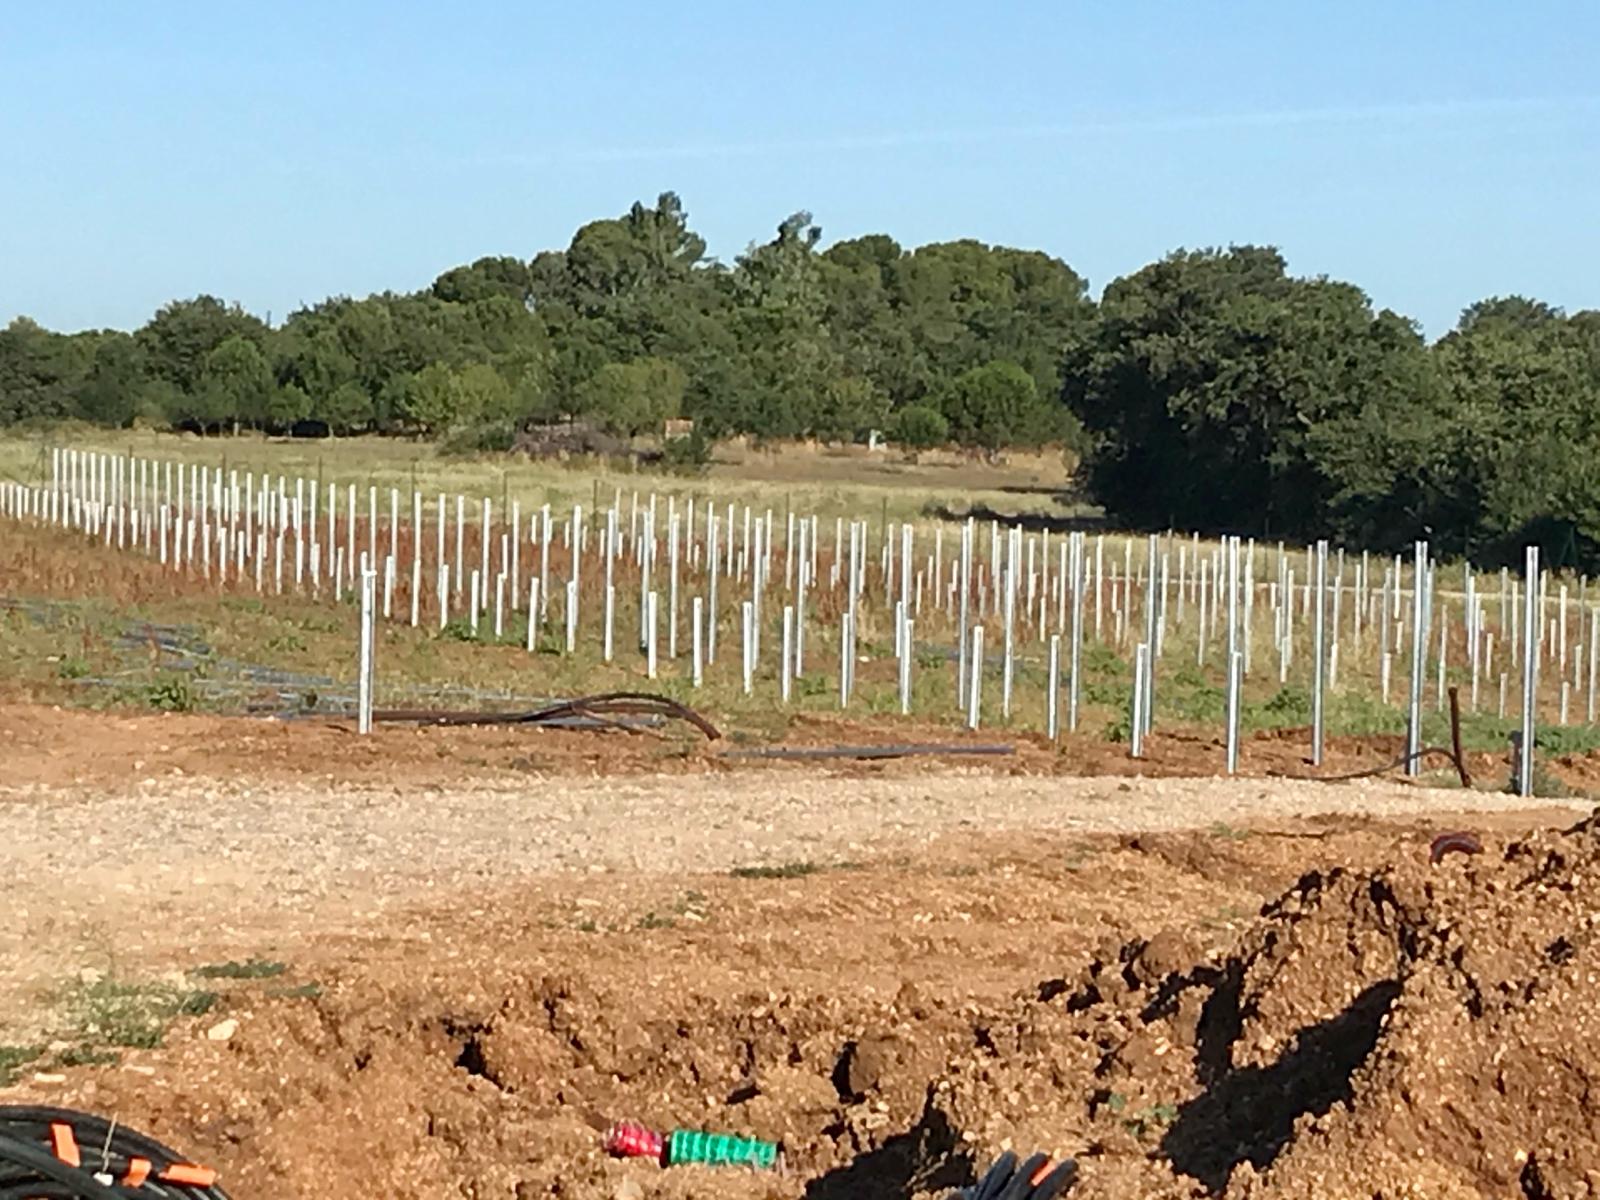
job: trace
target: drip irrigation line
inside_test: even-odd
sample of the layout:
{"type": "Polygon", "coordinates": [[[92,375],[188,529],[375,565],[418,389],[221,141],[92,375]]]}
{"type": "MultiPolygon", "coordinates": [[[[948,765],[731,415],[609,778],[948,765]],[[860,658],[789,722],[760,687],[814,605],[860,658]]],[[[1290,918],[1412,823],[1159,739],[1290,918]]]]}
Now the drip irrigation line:
{"type": "Polygon", "coordinates": [[[1274,773],[1274,777],[1331,783],[1353,781],[1377,776],[1428,757],[1441,755],[1449,759],[1456,770],[1463,788],[1471,788],[1472,778],[1466,764],[1462,741],[1458,689],[1453,685],[1449,690],[1452,747],[1423,747],[1414,752],[1405,752],[1392,761],[1373,768],[1333,776],[1298,774],[1274,773]]]}
{"type": "Polygon", "coordinates": [[[636,731],[637,726],[610,718],[622,716],[662,717],[681,720],[695,727],[710,741],[721,737],[720,731],[706,718],[689,707],[662,695],[636,692],[613,692],[558,701],[532,710],[513,712],[396,709],[373,711],[372,718],[375,723],[423,724],[456,727],[508,725],[552,725],[585,719],[604,725],[636,731]]]}
{"type": "Polygon", "coordinates": [[[1442,747],[1425,747],[1414,753],[1404,753],[1393,760],[1372,768],[1336,775],[1297,774],[1285,772],[1270,772],[1271,777],[1302,781],[1335,783],[1353,781],[1377,776],[1430,756],[1441,755],[1449,759],[1462,777],[1464,786],[1470,786],[1471,778],[1453,750],[1442,747]]]}
{"type": "Polygon", "coordinates": [[[1015,746],[1008,744],[926,744],[919,744],[812,747],[766,747],[725,752],[721,757],[776,760],[813,760],[839,758],[869,760],[919,756],[1001,756],[1015,754],[1015,746]]]}

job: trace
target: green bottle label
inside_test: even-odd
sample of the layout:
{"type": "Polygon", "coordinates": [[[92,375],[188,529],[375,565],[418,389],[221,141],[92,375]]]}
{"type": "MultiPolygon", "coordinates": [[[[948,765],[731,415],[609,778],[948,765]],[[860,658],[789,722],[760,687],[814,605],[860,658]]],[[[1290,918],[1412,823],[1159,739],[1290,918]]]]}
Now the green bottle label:
{"type": "Polygon", "coordinates": [[[669,1137],[667,1160],[669,1164],[746,1165],[770,1170],[776,1163],[778,1151],[777,1143],[731,1135],[679,1129],[672,1132],[669,1137]]]}

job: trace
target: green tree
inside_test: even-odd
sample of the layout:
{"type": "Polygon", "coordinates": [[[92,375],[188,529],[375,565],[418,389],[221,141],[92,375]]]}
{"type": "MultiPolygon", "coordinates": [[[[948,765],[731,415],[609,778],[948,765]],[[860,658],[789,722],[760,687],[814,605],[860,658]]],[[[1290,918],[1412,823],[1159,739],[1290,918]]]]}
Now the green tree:
{"type": "Polygon", "coordinates": [[[454,420],[462,425],[483,422],[503,422],[511,418],[513,394],[511,388],[493,367],[480,363],[468,365],[454,375],[452,390],[454,401],[454,420]]]}
{"type": "Polygon", "coordinates": [[[412,427],[423,433],[438,433],[446,429],[456,418],[454,376],[449,368],[439,361],[425,367],[410,378],[399,401],[401,418],[412,427]]]}
{"type": "Polygon", "coordinates": [[[138,412],[141,394],[146,384],[146,366],[142,351],[131,336],[123,332],[110,331],[99,336],[88,371],[77,389],[73,408],[79,417],[92,422],[115,427],[124,427],[131,424],[138,412]]]}
{"type": "Polygon", "coordinates": [[[1001,361],[967,369],[944,391],[942,407],[951,433],[961,444],[993,451],[1007,447],[1039,443],[1046,420],[1034,378],[1018,364],[1001,361]]]}
{"type": "Polygon", "coordinates": [[[183,391],[194,393],[200,389],[208,356],[230,338],[240,337],[252,341],[260,350],[269,333],[266,324],[235,304],[228,304],[212,296],[202,295],[190,300],[175,300],[162,307],[135,336],[146,355],[151,376],[169,381],[183,391]]]}
{"type": "Polygon", "coordinates": [[[313,402],[312,411],[327,425],[329,433],[336,436],[345,436],[363,432],[370,428],[375,418],[375,408],[372,396],[362,384],[353,379],[341,384],[319,402],[313,402]]]}
{"type": "Polygon", "coordinates": [[[1444,452],[1432,475],[1443,498],[1441,539],[1446,548],[1492,561],[1517,562],[1524,544],[1539,543],[1549,564],[1589,567],[1600,563],[1600,422],[1600,358],[1584,322],[1567,319],[1559,310],[1517,297],[1485,301],[1466,310],[1456,330],[1440,341],[1433,352],[1445,388],[1448,427],[1440,433],[1444,452]]]}
{"type": "Polygon", "coordinates": [[[269,402],[277,389],[265,356],[255,342],[242,335],[234,335],[215,347],[206,357],[190,412],[191,421],[203,427],[246,424],[260,426],[266,422],[269,402]]]}
{"type": "Polygon", "coordinates": [[[431,289],[434,295],[444,301],[466,303],[484,300],[494,296],[505,297],[520,306],[526,305],[532,294],[532,274],[528,263],[513,257],[482,257],[467,266],[457,267],[443,273],[434,282],[431,289]]]}
{"type": "Polygon", "coordinates": [[[837,377],[826,381],[812,404],[807,431],[817,439],[826,442],[850,442],[872,429],[880,427],[887,421],[887,401],[868,379],[858,377],[837,377]]]}
{"type": "Polygon", "coordinates": [[[92,352],[88,342],[48,331],[30,319],[19,316],[0,332],[0,425],[31,419],[55,420],[72,412],[74,394],[81,385],[92,352]]]}
{"type": "Polygon", "coordinates": [[[1276,250],[1245,246],[1222,251],[1178,252],[1106,287],[1096,328],[1067,351],[1067,398],[1093,439],[1085,463],[1092,492],[1113,516],[1132,525],[1309,537],[1325,533],[1339,486],[1316,459],[1313,431],[1329,421],[1350,422],[1364,411],[1411,409],[1423,347],[1398,321],[1373,311],[1361,290],[1332,280],[1291,278],[1276,250]]]}
{"type": "Polygon", "coordinates": [[[629,363],[611,363],[601,368],[583,389],[581,411],[609,431],[625,436],[660,431],[664,421],[679,412],[685,385],[684,373],[676,364],[662,359],[647,358],[629,363]]]}
{"type": "Polygon", "coordinates": [[[911,450],[926,450],[945,444],[949,440],[950,432],[949,420],[939,410],[923,405],[911,405],[896,412],[890,426],[890,438],[895,444],[911,450]]]}
{"type": "Polygon", "coordinates": [[[311,399],[299,384],[291,381],[275,388],[266,404],[266,424],[270,427],[282,430],[292,429],[295,425],[310,418],[313,412],[311,399]]]}

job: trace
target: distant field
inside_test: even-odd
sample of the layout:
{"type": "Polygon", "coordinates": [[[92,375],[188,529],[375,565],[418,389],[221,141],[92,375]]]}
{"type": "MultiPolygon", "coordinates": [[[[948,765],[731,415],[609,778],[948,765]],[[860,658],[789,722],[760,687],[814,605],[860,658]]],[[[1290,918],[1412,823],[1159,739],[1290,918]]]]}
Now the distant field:
{"type": "Polygon", "coordinates": [[[1000,464],[948,450],[921,454],[914,461],[900,452],[793,444],[755,450],[737,441],[718,445],[713,463],[701,477],[625,470],[585,461],[569,465],[512,455],[442,457],[431,443],[374,437],[347,439],[272,439],[251,435],[223,438],[87,428],[53,435],[0,437],[0,478],[38,483],[48,473],[51,445],[133,454],[152,459],[190,462],[347,484],[390,486],[520,501],[525,508],[548,504],[561,509],[640,491],[697,496],[784,511],[787,507],[824,517],[873,517],[895,521],[927,518],[943,510],[1059,520],[1092,516],[1095,511],[1069,497],[1070,473],[1061,453],[1013,454],[1000,464]]]}
{"type": "MultiPolygon", "coordinates": [[[[976,512],[970,621],[983,627],[982,727],[1042,732],[1049,722],[1049,637],[1068,635],[1063,539],[1046,530],[1096,520],[1069,500],[1069,473],[1058,456],[1015,457],[1000,465],[948,454],[910,458],[858,449],[722,447],[707,475],[693,478],[497,456],[470,460],[441,457],[432,446],[389,439],[306,441],[82,432],[53,444],[284,476],[292,499],[296,479],[401,491],[400,521],[368,523],[365,502],[333,544],[347,544],[342,589],[333,587],[328,557],[298,585],[291,534],[253,558],[255,578],[164,567],[151,555],[40,525],[5,526],[0,549],[0,649],[12,694],[45,701],[179,709],[348,712],[353,702],[357,614],[351,579],[357,549],[396,538],[393,617],[378,625],[378,704],[476,706],[642,687],[701,705],[757,741],[780,737],[797,716],[840,712],[843,663],[850,662],[849,718],[898,718],[904,658],[908,712],[951,728],[960,726],[971,695],[959,693],[954,569],[961,539],[929,528],[937,516],[976,512]],[[741,680],[750,521],[722,522],[720,591],[711,591],[706,557],[685,557],[674,610],[665,514],[656,528],[656,572],[647,578],[634,551],[647,526],[630,512],[634,494],[698,498],[697,547],[709,542],[704,502],[771,511],[774,553],[761,604],[752,606],[750,685],[741,680]],[[538,552],[532,519],[524,519],[521,562],[506,569],[504,531],[512,498],[527,517],[547,502],[554,518],[549,567],[540,566],[542,615],[529,642],[526,606],[538,552]],[[833,517],[854,518],[868,527],[851,655],[842,642],[847,604],[833,517]],[[1033,525],[1011,558],[1017,582],[1011,714],[1004,714],[1006,648],[1000,523],[1033,525]],[[787,576],[785,512],[818,516],[814,582],[801,597],[787,576]],[[602,511],[620,498],[619,531],[628,542],[615,562],[614,655],[603,653],[602,511]],[[901,586],[888,583],[902,522],[914,522],[912,640],[903,656],[894,613],[901,586]],[[788,604],[804,632],[805,670],[781,699],[782,613],[788,604]],[[576,503],[584,507],[586,565],[569,603],[570,552],[563,527],[576,503]],[[434,494],[463,494],[467,519],[437,551],[434,494]],[[705,601],[707,660],[702,686],[691,683],[691,604],[705,601]],[[657,597],[660,663],[651,677],[642,647],[646,588],[657,597]],[[483,620],[472,623],[462,575],[477,575],[485,564],[483,620]],[[497,575],[511,579],[502,630],[491,624],[497,575]],[[494,499],[495,536],[485,555],[478,497],[494,499]],[[409,527],[411,487],[428,496],[422,531],[409,527]],[[411,562],[418,564],[419,624],[410,624],[411,562]],[[449,600],[437,600],[436,570],[454,566],[449,600]],[[725,551],[738,543],[739,570],[725,551]]],[[[1222,547],[1178,534],[1150,538],[1092,533],[1084,550],[1080,735],[1115,744],[1128,739],[1135,662],[1154,618],[1158,729],[1201,740],[1214,770],[1227,708],[1227,629],[1222,547]]],[[[1411,678],[1409,565],[1335,549],[1329,559],[1324,721],[1329,736],[1390,739],[1404,730],[1411,678]]],[[[1469,748],[1503,748],[1520,711],[1513,580],[1475,576],[1475,621],[1467,621],[1465,578],[1450,567],[1437,578],[1420,686],[1425,743],[1447,741],[1446,685],[1460,685],[1469,748]]],[[[1245,731],[1302,730],[1313,718],[1312,566],[1304,551],[1263,542],[1242,549],[1240,724],[1245,731]]],[[[1545,588],[1538,747],[1553,755],[1585,752],[1599,743],[1600,618],[1585,582],[1557,578],[1545,588]]],[[[0,439],[0,478],[38,485],[49,476],[51,441],[0,439]]]]}

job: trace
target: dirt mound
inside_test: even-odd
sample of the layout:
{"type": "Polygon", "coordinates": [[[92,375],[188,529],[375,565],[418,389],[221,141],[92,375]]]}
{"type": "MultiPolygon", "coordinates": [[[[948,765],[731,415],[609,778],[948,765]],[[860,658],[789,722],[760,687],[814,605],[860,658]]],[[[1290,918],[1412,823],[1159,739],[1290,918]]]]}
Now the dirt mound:
{"type": "Polygon", "coordinates": [[[1141,915],[1169,909],[1171,924],[1127,941],[1121,921],[1103,944],[1073,940],[1095,898],[1074,892],[1077,922],[1041,919],[1028,896],[1050,885],[1046,873],[997,867],[989,900],[980,875],[907,872],[919,931],[927,908],[992,913],[988,934],[1024,972],[979,995],[970,985],[982,953],[945,953],[903,931],[907,910],[883,919],[871,949],[895,962],[870,985],[860,979],[862,947],[831,950],[802,924],[807,906],[835,914],[875,903],[852,872],[751,890],[734,938],[658,937],[582,958],[582,934],[517,942],[511,932],[543,914],[507,917],[507,939],[468,946],[445,926],[410,929],[422,951],[324,976],[320,993],[230,1003],[225,1032],[209,1037],[212,1014],[162,1052],[74,1075],[65,1101],[121,1116],[224,1170],[231,1193],[260,1200],[323,1196],[771,1200],[946,1197],[1005,1148],[1075,1156],[1082,1170],[1074,1198],[1521,1196],[1534,1200],[1596,1195],[1600,1076],[1595,979],[1600,976],[1600,816],[1568,830],[1513,836],[1477,829],[1483,850],[1431,861],[1425,833],[1369,840],[1214,833],[1106,839],[1101,883],[1145,896],[1141,915]],[[787,1170],[768,1173],[608,1160],[602,1130],[617,1119],[753,1135],[783,1143],[787,1170]],[[1257,915],[1219,921],[1186,910],[1218,897],[1216,880],[1256,873],[1272,881],[1257,915]],[[1014,996],[1015,980],[1054,960],[1060,975],[1014,996]],[[774,955],[788,962],[770,989],[737,981],[774,978],[774,955]],[[694,954],[715,945],[717,974],[694,954]]]}
{"type": "Polygon", "coordinates": [[[1309,873],[1273,903],[1223,958],[1193,962],[1184,938],[1173,932],[1103,950],[1074,978],[1044,984],[1039,1003],[1022,1003],[1010,1019],[981,1030],[977,1046],[935,1086],[928,1114],[991,1151],[1004,1143],[1081,1153],[1085,1196],[1476,1196],[1489,1193],[1551,1198],[1600,1194],[1595,1129],[1600,1126],[1600,992],[1600,816],[1563,833],[1544,833],[1431,865],[1426,854],[1369,873],[1337,869],[1309,873]]]}

